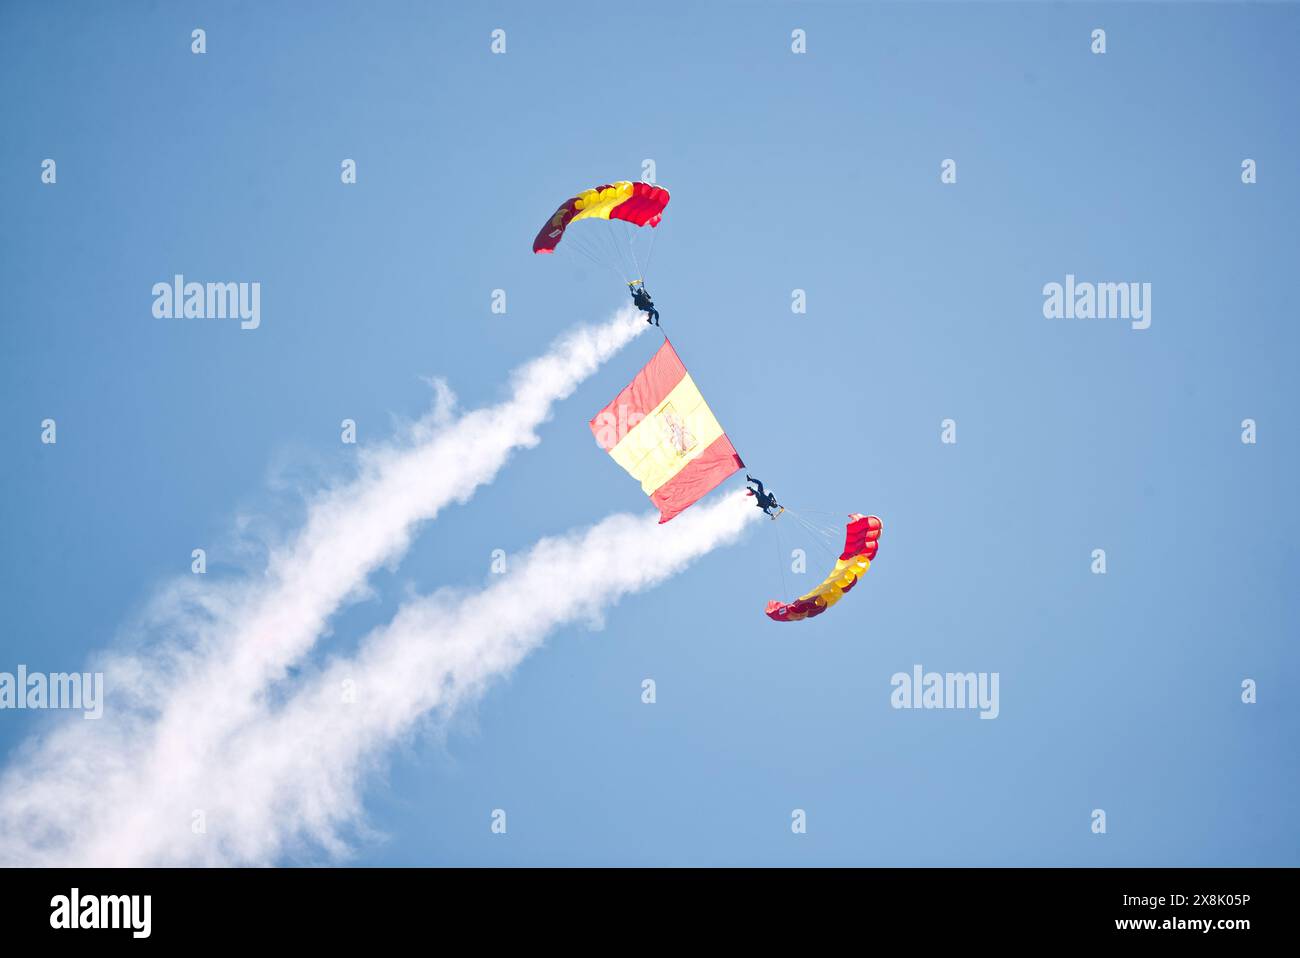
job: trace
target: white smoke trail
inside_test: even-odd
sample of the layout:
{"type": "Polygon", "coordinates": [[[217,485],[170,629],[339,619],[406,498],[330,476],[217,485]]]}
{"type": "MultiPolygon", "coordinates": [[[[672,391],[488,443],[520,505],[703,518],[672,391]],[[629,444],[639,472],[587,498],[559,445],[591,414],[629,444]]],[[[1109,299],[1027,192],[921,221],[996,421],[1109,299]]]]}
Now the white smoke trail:
{"type": "Polygon", "coordinates": [[[660,583],[713,549],[735,540],[758,514],[743,495],[735,494],[695,507],[663,526],[655,515],[614,515],[588,529],[538,542],[524,557],[512,559],[510,571],[482,591],[467,595],[444,591],[406,603],[388,625],[369,634],[354,657],[334,661],[280,708],[267,705],[206,755],[202,777],[189,782],[189,793],[112,824],[112,843],[60,844],[51,864],[255,864],[272,862],[302,842],[337,854],[345,849],[339,832],[362,821],[359,790],[380,755],[430,713],[447,715],[510,672],[556,628],[576,620],[595,621],[623,596],[660,583]],[[188,816],[194,806],[204,809],[209,833],[191,835],[188,816]]]}
{"type": "MultiPolygon", "coordinates": [[[[470,596],[444,591],[405,604],[388,625],[368,635],[355,657],[333,662],[285,707],[232,737],[207,783],[222,810],[223,829],[202,846],[187,840],[186,853],[209,864],[269,862],[299,838],[338,851],[338,829],[361,819],[358,789],[378,755],[431,712],[447,715],[509,673],[557,627],[576,620],[597,621],[619,598],[663,582],[712,549],[735,540],[759,513],[742,493],[693,507],[662,527],[656,515],[614,515],[587,529],[539,542],[492,585],[470,596]]],[[[151,856],[161,851],[153,841],[151,856]]]]}
{"type": "Polygon", "coordinates": [[[319,495],[309,506],[304,528],[286,545],[272,552],[264,575],[217,587],[185,580],[166,590],[153,604],[136,640],[149,643],[142,651],[115,655],[100,666],[115,696],[105,719],[65,723],[19,750],[0,783],[0,864],[96,863],[107,864],[149,861],[142,849],[153,846],[157,860],[188,859],[147,841],[150,831],[172,834],[179,823],[189,833],[192,811],[206,807],[200,784],[212,771],[233,731],[264,716],[266,690],[309,651],[343,603],[363,589],[371,572],[403,555],[416,526],[493,479],[515,448],[531,446],[553,406],[647,326],[627,307],[609,323],[576,331],[514,373],[511,396],[499,404],[452,418],[450,394],[442,387],[440,408],[413,427],[408,438],[364,457],[359,478],[319,495]],[[162,816],[181,813],[183,823],[162,816]]]}

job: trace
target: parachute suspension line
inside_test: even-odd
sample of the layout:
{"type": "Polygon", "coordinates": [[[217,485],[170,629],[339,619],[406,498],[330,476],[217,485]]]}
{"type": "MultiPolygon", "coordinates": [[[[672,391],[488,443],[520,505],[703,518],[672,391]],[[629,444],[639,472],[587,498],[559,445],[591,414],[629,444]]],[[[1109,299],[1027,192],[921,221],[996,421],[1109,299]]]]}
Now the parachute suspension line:
{"type": "Polygon", "coordinates": [[[580,230],[573,230],[565,238],[564,246],[556,247],[556,250],[571,250],[586,258],[596,265],[603,265],[599,256],[595,255],[595,251],[580,230]]]}
{"type": "Polygon", "coordinates": [[[834,558],[838,558],[838,550],[834,549],[826,539],[825,534],[811,527],[804,526],[805,531],[811,536],[811,541],[818,551],[834,558]]]}
{"type": "Polygon", "coordinates": [[[843,536],[842,513],[814,511],[809,511],[805,516],[805,521],[822,532],[832,544],[838,546],[843,536]]]}
{"type": "Polygon", "coordinates": [[[571,241],[571,248],[577,253],[581,255],[594,264],[598,266],[607,266],[608,264],[603,262],[590,250],[586,244],[579,240],[575,239],[571,241]]]}
{"type": "Polygon", "coordinates": [[[832,531],[810,524],[805,524],[804,528],[814,535],[818,537],[818,544],[828,553],[838,557],[843,537],[842,531],[832,531]]]}
{"type": "Polygon", "coordinates": [[[837,538],[840,534],[838,522],[838,513],[826,513],[789,507],[788,510],[800,521],[821,531],[833,539],[837,538]],[[821,518],[813,519],[808,516],[827,516],[831,522],[821,518]]]}
{"type": "Polygon", "coordinates": [[[800,510],[807,515],[821,517],[832,522],[837,523],[844,518],[844,513],[840,512],[835,512],[815,510],[808,510],[804,509],[800,510]]]}
{"type": "Polygon", "coordinates": [[[786,580],[785,571],[785,561],[787,553],[784,547],[781,531],[779,528],[773,530],[775,536],[776,552],[779,578],[782,590],[780,594],[783,596],[791,594],[786,580]]]}
{"type": "Polygon", "coordinates": [[[588,234],[601,259],[608,264],[621,279],[626,283],[625,271],[616,244],[612,244],[610,239],[608,225],[594,220],[587,228],[588,234]]]}
{"type": "Polygon", "coordinates": [[[648,274],[655,247],[655,243],[658,233],[657,226],[651,228],[651,236],[645,263],[642,269],[642,280],[644,284],[645,275],[648,274]]]}
{"type": "Polygon", "coordinates": [[[795,518],[805,527],[826,537],[829,541],[834,542],[841,534],[841,530],[808,519],[795,513],[795,518]]]}
{"type": "Polygon", "coordinates": [[[809,509],[804,508],[801,506],[799,511],[805,514],[826,516],[836,521],[845,514],[837,511],[832,511],[809,509]]]}
{"type": "Polygon", "coordinates": [[[621,222],[617,230],[611,229],[611,235],[615,244],[618,248],[625,264],[630,262],[631,268],[630,276],[632,281],[642,280],[636,261],[635,253],[631,246],[631,237],[629,232],[630,226],[625,222],[621,222]]]}
{"type": "Polygon", "coordinates": [[[608,228],[604,230],[605,238],[613,259],[617,262],[625,282],[630,283],[636,280],[637,276],[635,266],[631,264],[628,252],[621,240],[619,234],[621,230],[611,221],[608,228]]]}
{"type": "MultiPolygon", "coordinates": [[[[633,278],[644,284],[644,277],[635,251],[635,232],[636,228],[629,223],[622,222],[622,231],[626,240],[623,249],[631,265],[633,278]]],[[[615,242],[619,241],[615,236],[615,242]]]]}
{"type": "Polygon", "coordinates": [[[614,237],[612,231],[599,221],[583,224],[576,224],[576,228],[571,230],[572,238],[578,240],[578,247],[586,252],[591,259],[598,264],[602,264],[617,276],[620,282],[627,282],[626,260],[621,254],[620,245],[614,237]]]}
{"type": "Polygon", "coordinates": [[[567,241],[564,248],[571,248],[599,267],[609,268],[620,280],[624,281],[623,273],[603,248],[607,244],[597,239],[597,233],[606,231],[594,231],[579,224],[579,228],[570,230],[566,237],[567,241]]]}
{"type": "Polygon", "coordinates": [[[838,560],[840,552],[837,546],[839,532],[825,528],[808,521],[798,514],[787,509],[795,520],[811,536],[811,540],[818,550],[838,560]]]}
{"type": "MultiPolygon", "coordinates": [[[[839,555],[838,550],[832,550],[816,536],[808,540],[812,544],[806,551],[805,561],[810,564],[815,563],[825,563],[831,565],[838,561],[839,555]]],[[[804,537],[812,535],[805,532],[804,537]]]]}
{"type": "Polygon", "coordinates": [[[609,266],[621,278],[621,270],[618,265],[617,259],[611,255],[608,242],[608,238],[600,228],[598,222],[584,225],[585,232],[584,239],[589,240],[598,258],[609,266]]]}
{"type": "MultiPolygon", "coordinates": [[[[562,245],[557,245],[556,251],[570,251],[583,256],[594,264],[610,269],[624,285],[631,286],[638,282],[644,284],[649,257],[643,262],[637,248],[639,229],[630,222],[614,220],[592,220],[576,223],[567,230],[562,245]]],[[[653,253],[655,234],[652,235],[645,252],[653,253]]]]}

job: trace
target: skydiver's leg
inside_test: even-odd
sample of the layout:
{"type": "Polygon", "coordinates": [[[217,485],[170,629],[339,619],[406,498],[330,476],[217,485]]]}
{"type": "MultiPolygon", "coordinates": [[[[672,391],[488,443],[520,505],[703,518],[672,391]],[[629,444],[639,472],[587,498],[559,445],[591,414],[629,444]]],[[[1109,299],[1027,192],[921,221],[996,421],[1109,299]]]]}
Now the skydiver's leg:
{"type": "Polygon", "coordinates": [[[763,484],[760,480],[752,479],[747,476],[747,480],[756,484],[758,496],[762,497],[766,495],[763,484]]]}
{"type": "Polygon", "coordinates": [[[654,325],[659,326],[659,313],[656,308],[651,307],[651,314],[653,317],[654,325]]]}

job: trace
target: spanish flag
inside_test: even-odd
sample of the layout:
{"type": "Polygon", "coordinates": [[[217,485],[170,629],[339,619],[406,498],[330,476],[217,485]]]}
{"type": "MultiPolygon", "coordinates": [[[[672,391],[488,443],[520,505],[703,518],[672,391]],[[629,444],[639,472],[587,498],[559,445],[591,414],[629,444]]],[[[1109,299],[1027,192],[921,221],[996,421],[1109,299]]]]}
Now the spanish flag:
{"type": "Polygon", "coordinates": [[[588,423],[598,444],[609,453],[616,463],[637,479],[661,513],[661,524],[672,518],[745,466],[668,340],[625,389],[588,423]]]}

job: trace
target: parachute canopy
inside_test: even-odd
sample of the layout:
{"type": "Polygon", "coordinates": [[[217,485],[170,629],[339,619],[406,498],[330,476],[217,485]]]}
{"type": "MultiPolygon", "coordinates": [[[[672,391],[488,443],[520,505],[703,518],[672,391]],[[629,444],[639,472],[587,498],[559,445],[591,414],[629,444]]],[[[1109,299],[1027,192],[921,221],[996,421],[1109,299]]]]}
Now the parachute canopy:
{"type": "Polygon", "coordinates": [[[533,244],[534,253],[550,253],[555,250],[571,224],[584,219],[621,220],[638,227],[658,225],[669,199],[668,191],[658,186],[641,182],[619,181],[585,190],[564,202],[541,228],[533,244]]]}
{"type": "Polygon", "coordinates": [[[797,621],[819,615],[837,602],[856,585],[860,576],[866,572],[877,553],[882,524],[879,517],[850,514],[846,529],[845,548],[830,574],[813,590],[787,604],[775,601],[768,602],[766,614],[777,622],[797,621]]]}
{"type": "Polygon", "coordinates": [[[641,483],[642,488],[661,512],[660,523],[667,522],[720,484],[744,465],[668,340],[628,385],[588,423],[598,444],[610,454],[614,461],[641,483]]]}

